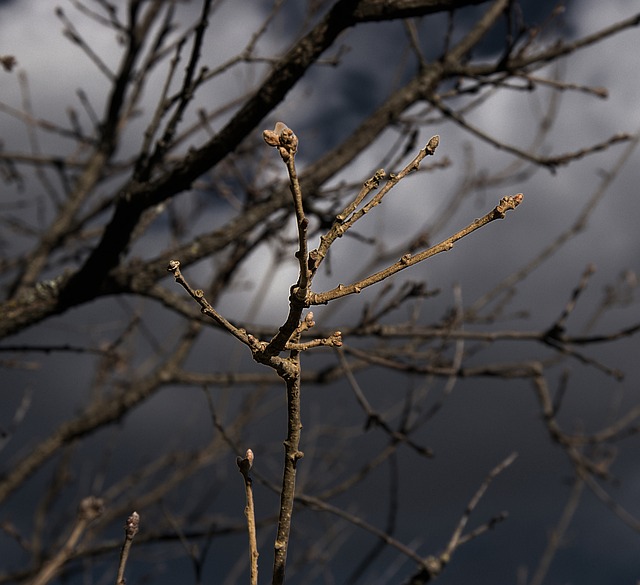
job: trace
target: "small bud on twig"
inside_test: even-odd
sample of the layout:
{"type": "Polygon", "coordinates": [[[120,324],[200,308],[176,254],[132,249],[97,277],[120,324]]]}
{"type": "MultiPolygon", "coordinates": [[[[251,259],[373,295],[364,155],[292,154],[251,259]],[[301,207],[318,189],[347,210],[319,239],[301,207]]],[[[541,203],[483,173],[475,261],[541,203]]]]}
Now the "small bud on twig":
{"type": "Polygon", "coordinates": [[[425,149],[428,155],[432,155],[436,152],[435,151],[439,145],[440,140],[440,136],[438,135],[434,135],[429,141],[426,146],[425,149]]]}
{"type": "Polygon", "coordinates": [[[127,519],[125,526],[125,534],[128,539],[133,539],[138,532],[139,528],[140,517],[138,513],[134,511],[127,519]]]}
{"type": "Polygon", "coordinates": [[[263,138],[267,144],[273,147],[277,147],[281,156],[285,162],[297,152],[298,143],[298,139],[294,132],[285,124],[282,122],[277,122],[273,130],[263,130],[263,138]]]}
{"type": "Polygon", "coordinates": [[[242,473],[245,478],[247,478],[249,472],[252,467],[254,459],[254,455],[252,449],[247,449],[244,459],[239,456],[235,459],[240,472],[242,473]]]}

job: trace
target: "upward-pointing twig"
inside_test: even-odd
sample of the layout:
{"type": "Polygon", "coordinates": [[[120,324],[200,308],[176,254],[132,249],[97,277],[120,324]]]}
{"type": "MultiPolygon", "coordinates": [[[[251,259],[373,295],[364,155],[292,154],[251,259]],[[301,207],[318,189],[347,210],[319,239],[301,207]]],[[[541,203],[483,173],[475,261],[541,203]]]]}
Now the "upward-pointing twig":
{"type": "Polygon", "coordinates": [[[382,281],[398,272],[425,260],[430,257],[453,248],[454,243],[476,230],[497,219],[503,219],[508,211],[516,208],[523,201],[523,194],[519,194],[512,196],[503,197],[495,208],[481,218],[477,219],[461,230],[440,243],[414,255],[408,254],[403,255],[397,262],[357,282],[347,285],[340,284],[335,288],[323,293],[310,293],[309,298],[309,304],[316,305],[325,304],[335,299],[360,292],[365,288],[382,281]]]}

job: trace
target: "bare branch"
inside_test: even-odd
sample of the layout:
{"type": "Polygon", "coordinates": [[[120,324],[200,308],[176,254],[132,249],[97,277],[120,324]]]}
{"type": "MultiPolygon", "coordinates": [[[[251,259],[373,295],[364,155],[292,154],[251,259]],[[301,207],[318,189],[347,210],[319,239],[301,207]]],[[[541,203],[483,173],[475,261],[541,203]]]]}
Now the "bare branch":
{"type": "Polygon", "coordinates": [[[237,457],[237,463],[239,470],[243,477],[245,485],[246,500],[245,515],[247,519],[247,524],[249,540],[250,560],[250,581],[251,585],[258,585],[258,558],[259,556],[257,544],[255,514],[252,481],[249,472],[253,466],[254,456],[252,449],[247,449],[246,453],[244,458],[237,457]]]}
{"type": "Polygon", "coordinates": [[[314,305],[325,304],[332,300],[352,294],[361,292],[364,288],[374,285],[407,268],[425,260],[439,253],[452,250],[454,243],[478,229],[497,219],[503,219],[508,211],[516,208],[523,199],[522,193],[517,195],[504,197],[496,207],[484,216],[476,220],[455,234],[438,244],[414,255],[406,254],[396,263],[357,282],[349,285],[341,285],[329,291],[322,293],[311,293],[308,300],[309,304],[314,305]]]}
{"type": "Polygon", "coordinates": [[[124,576],[125,569],[129,556],[132,543],[134,538],[138,532],[139,528],[140,517],[138,513],[134,511],[128,518],[125,524],[125,540],[121,551],[117,577],[116,580],[116,585],[126,585],[126,580],[124,576]]]}
{"type": "Polygon", "coordinates": [[[85,532],[90,523],[96,519],[102,514],[104,503],[101,499],[91,496],[82,500],[80,504],[76,521],[71,533],[63,546],[58,553],[43,566],[32,582],[33,585],[44,585],[53,579],[60,569],[69,558],[85,532]]]}

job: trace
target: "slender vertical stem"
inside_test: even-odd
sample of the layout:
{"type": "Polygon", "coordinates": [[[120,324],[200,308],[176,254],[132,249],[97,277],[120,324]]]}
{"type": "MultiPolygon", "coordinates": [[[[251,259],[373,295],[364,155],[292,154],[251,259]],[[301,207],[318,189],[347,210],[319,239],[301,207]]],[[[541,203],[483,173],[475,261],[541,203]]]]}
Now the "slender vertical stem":
{"type": "Polygon", "coordinates": [[[140,517],[138,513],[134,511],[128,518],[125,527],[125,540],[121,552],[120,559],[116,581],[116,585],[125,585],[126,581],[124,575],[126,564],[128,560],[133,540],[139,529],[140,517]]]}
{"type": "Polygon", "coordinates": [[[257,541],[255,517],[255,511],[252,486],[252,480],[249,473],[254,461],[254,455],[252,449],[247,449],[245,458],[237,457],[237,463],[239,470],[243,476],[245,485],[246,500],[245,513],[247,520],[249,542],[250,558],[250,585],[258,585],[258,560],[259,554],[257,546],[257,541]]]}
{"type": "Polygon", "coordinates": [[[302,194],[296,168],[294,155],[292,154],[285,160],[290,179],[290,188],[293,198],[298,234],[299,248],[296,254],[300,266],[299,275],[297,286],[302,299],[305,299],[307,291],[310,285],[310,273],[308,265],[308,255],[307,232],[309,221],[305,216],[302,198],[302,194]]]}
{"type": "Polygon", "coordinates": [[[300,413],[300,391],[301,387],[300,366],[300,353],[294,349],[291,353],[290,360],[296,365],[295,369],[296,373],[285,380],[287,388],[288,426],[287,438],[284,443],[285,449],[283,480],[281,494],[279,519],[275,547],[273,579],[272,580],[273,585],[283,585],[285,576],[285,568],[289,539],[295,491],[295,482],[297,461],[303,457],[303,453],[299,450],[299,446],[302,427],[300,413]]]}

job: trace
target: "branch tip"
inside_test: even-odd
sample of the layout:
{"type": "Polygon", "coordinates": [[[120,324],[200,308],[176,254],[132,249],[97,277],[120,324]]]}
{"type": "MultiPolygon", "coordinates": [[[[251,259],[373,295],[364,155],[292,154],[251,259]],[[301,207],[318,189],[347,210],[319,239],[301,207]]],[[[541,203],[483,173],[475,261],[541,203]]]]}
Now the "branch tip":
{"type": "Polygon", "coordinates": [[[128,518],[125,524],[125,533],[128,539],[133,539],[139,530],[140,516],[135,510],[128,518]]]}
{"type": "Polygon", "coordinates": [[[503,218],[507,211],[514,209],[523,201],[524,195],[521,193],[515,194],[517,195],[503,197],[500,201],[499,205],[496,208],[496,212],[501,215],[503,218]]]}
{"type": "Polygon", "coordinates": [[[253,465],[254,457],[253,451],[251,449],[247,449],[244,458],[239,456],[235,459],[240,472],[246,478],[253,465]]]}
{"type": "Polygon", "coordinates": [[[425,149],[427,155],[432,155],[436,152],[435,151],[439,145],[440,141],[440,136],[438,135],[434,135],[429,141],[426,146],[425,149]]]}
{"type": "Polygon", "coordinates": [[[280,154],[285,162],[297,152],[298,143],[298,139],[294,132],[285,124],[282,122],[277,122],[273,130],[263,130],[263,138],[268,145],[274,147],[278,148],[280,154]]]}

